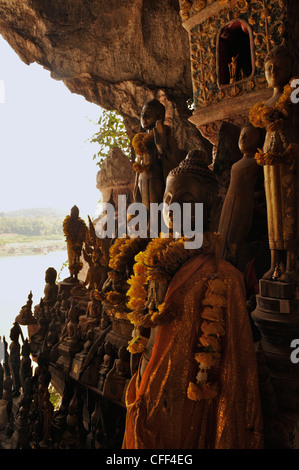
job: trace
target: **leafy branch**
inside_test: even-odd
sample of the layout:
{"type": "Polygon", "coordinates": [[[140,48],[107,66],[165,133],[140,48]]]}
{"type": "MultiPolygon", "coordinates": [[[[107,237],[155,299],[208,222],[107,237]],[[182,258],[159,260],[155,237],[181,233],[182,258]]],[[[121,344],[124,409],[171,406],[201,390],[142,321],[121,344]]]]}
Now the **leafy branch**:
{"type": "Polygon", "coordinates": [[[119,147],[123,152],[126,155],[131,159],[131,144],[126,132],[122,117],[121,117],[117,111],[113,111],[103,110],[102,114],[97,124],[99,126],[99,130],[89,139],[89,142],[99,144],[99,151],[93,155],[93,159],[97,159],[97,165],[101,166],[109,151],[113,147],[119,147]]]}

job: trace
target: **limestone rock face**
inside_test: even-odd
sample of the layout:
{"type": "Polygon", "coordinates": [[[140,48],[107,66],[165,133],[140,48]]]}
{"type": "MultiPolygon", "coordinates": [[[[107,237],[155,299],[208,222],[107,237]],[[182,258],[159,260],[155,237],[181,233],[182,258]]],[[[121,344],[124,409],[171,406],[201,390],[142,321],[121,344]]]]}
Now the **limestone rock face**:
{"type": "Polygon", "coordinates": [[[63,81],[70,91],[84,96],[87,100],[95,103],[106,109],[117,110],[124,117],[129,136],[139,131],[139,118],[142,106],[145,102],[162,94],[168,104],[168,122],[181,147],[187,150],[198,147],[202,139],[200,133],[188,120],[190,113],[185,102],[192,97],[192,90],[188,36],[181,24],[178,0],[87,0],[0,0],[0,32],[25,63],[37,62],[50,71],[53,78],[63,81]]]}

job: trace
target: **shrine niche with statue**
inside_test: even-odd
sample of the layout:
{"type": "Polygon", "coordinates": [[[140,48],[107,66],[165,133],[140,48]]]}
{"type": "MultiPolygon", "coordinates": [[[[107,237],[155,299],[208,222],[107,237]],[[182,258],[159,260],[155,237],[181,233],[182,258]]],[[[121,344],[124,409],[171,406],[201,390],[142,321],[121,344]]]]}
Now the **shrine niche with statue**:
{"type": "Polygon", "coordinates": [[[292,43],[284,2],[277,0],[179,0],[181,27],[188,31],[194,109],[189,121],[213,147],[204,142],[190,151],[173,134],[174,127],[166,125],[162,89],[153,96],[144,95],[144,104],[139,108],[140,128],[129,136],[136,156],[133,162],[116,146],[110,150],[97,175],[96,183],[105,203],[113,204],[116,223],[119,215],[118,196],[126,196],[126,203],[142,202],[148,211],[152,202],[163,205],[162,217],[170,233],[131,237],[134,218],[128,216],[128,234],[115,232],[114,237],[100,238],[105,210],[95,219],[81,220],[78,206],[73,206],[63,225],[67,246],[70,276],[57,283],[57,271],[51,267],[46,271],[44,296],[34,308],[31,291],[11,330],[9,347],[4,340],[5,357],[2,381],[5,428],[14,448],[65,449],[93,448],[97,449],[298,448],[299,384],[298,365],[291,362],[291,341],[299,335],[298,242],[298,110],[291,100],[292,82],[299,72],[293,68],[292,43]],[[203,244],[197,249],[185,249],[189,238],[174,233],[173,219],[166,209],[176,202],[181,209],[187,201],[191,204],[191,230],[195,227],[195,203],[203,203],[203,244]],[[61,405],[54,411],[49,395],[50,382],[61,396],[61,405]],[[28,339],[24,338],[20,326],[28,326],[28,339]],[[37,365],[33,373],[30,355],[37,365]]]}
{"type": "Polygon", "coordinates": [[[249,110],[252,105],[269,97],[271,93],[266,87],[263,64],[265,56],[275,45],[280,45],[286,38],[286,8],[282,0],[212,0],[180,0],[182,23],[189,35],[193,87],[194,107],[193,115],[189,120],[217,147],[219,128],[223,120],[231,122],[239,126],[246,122],[249,110]]]}

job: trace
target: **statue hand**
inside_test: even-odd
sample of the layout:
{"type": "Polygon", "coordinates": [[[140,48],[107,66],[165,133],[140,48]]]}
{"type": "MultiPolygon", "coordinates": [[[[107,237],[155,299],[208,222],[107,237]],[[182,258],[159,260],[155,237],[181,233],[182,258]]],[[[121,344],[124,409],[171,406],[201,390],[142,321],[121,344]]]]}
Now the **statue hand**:
{"type": "Polygon", "coordinates": [[[153,128],[154,133],[154,137],[156,146],[160,155],[163,155],[166,150],[167,146],[167,139],[165,129],[165,127],[162,121],[163,120],[157,120],[156,123],[154,130],[153,128]]]}

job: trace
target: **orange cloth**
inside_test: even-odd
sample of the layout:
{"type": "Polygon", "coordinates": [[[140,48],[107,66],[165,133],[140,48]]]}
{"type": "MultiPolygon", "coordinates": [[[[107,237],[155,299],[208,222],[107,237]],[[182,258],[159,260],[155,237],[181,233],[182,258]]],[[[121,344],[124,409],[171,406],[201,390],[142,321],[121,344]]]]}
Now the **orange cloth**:
{"type": "Polygon", "coordinates": [[[224,281],[227,287],[227,298],[228,304],[225,310],[225,332],[219,378],[220,394],[213,400],[191,401],[187,396],[188,383],[194,380],[196,373],[196,364],[194,360],[194,349],[201,334],[200,327],[201,323],[200,306],[206,287],[206,282],[215,269],[214,259],[206,255],[198,255],[184,264],[171,281],[165,300],[168,309],[176,309],[177,317],[171,324],[159,327],[151,358],[139,383],[138,372],[134,375],[129,384],[126,397],[127,411],[126,425],[123,448],[128,449],[238,449],[263,448],[262,426],[256,358],[250,325],[245,303],[245,292],[244,283],[241,273],[224,260],[220,260],[218,268],[218,277],[224,281]]]}

